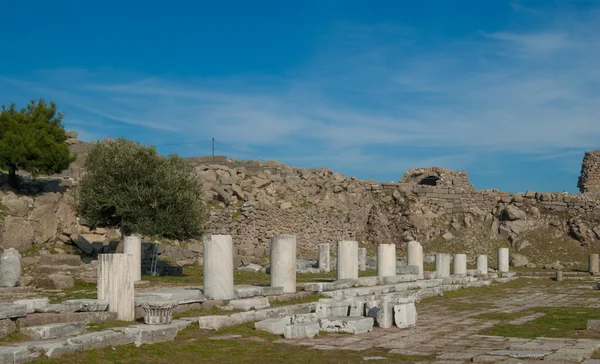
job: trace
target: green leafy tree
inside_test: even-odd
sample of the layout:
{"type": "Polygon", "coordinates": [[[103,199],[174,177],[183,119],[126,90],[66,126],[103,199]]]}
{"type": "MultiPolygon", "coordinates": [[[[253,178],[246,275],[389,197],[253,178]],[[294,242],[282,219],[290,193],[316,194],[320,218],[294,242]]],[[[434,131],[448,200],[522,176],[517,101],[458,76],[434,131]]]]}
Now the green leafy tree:
{"type": "Polygon", "coordinates": [[[38,102],[32,101],[24,108],[17,110],[15,103],[7,107],[2,105],[0,112],[0,169],[7,170],[9,175],[8,181],[11,186],[18,187],[19,181],[16,172],[21,169],[34,175],[58,173],[69,166],[74,159],[65,143],[67,136],[62,125],[63,113],[57,111],[56,105],[52,102],[48,105],[42,98],[38,102]]]}
{"type": "Polygon", "coordinates": [[[182,239],[199,236],[202,232],[205,215],[205,207],[202,201],[202,184],[195,174],[192,166],[176,155],[160,156],[154,147],[141,145],[121,138],[117,140],[97,144],[88,152],[84,165],[84,173],[77,189],[79,211],[90,225],[120,228],[123,236],[135,233],[146,235],[182,239]]]}

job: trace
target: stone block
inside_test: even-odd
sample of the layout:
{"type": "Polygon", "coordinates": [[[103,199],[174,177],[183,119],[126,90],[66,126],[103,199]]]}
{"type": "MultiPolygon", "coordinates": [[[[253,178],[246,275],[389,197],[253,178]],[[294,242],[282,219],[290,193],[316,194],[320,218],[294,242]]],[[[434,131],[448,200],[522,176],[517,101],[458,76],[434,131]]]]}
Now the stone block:
{"type": "Polygon", "coordinates": [[[86,324],[83,322],[76,322],[72,323],[61,323],[37,326],[24,327],[20,329],[21,333],[36,340],[46,340],[81,334],[86,331],[86,324]]]}
{"type": "Polygon", "coordinates": [[[0,319],[12,318],[23,317],[27,315],[27,306],[9,303],[0,303],[0,319]]]}
{"type": "Polygon", "coordinates": [[[255,321],[257,320],[257,316],[256,311],[252,310],[250,311],[235,313],[229,316],[231,321],[231,325],[235,325],[248,322],[255,321]]]}
{"type": "Polygon", "coordinates": [[[292,324],[299,323],[318,322],[319,320],[319,315],[315,313],[307,313],[303,314],[296,314],[292,316],[291,321],[292,324]]]}
{"type": "Polygon", "coordinates": [[[17,320],[20,327],[24,327],[44,325],[55,323],[80,322],[84,322],[87,324],[94,323],[98,323],[117,320],[117,315],[113,312],[83,312],[79,313],[40,313],[30,314],[17,320]]]}
{"type": "Polygon", "coordinates": [[[57,289],[61,290],[73,288],[74,286],[74,280],[72,277],[62,274],[51,274],[47,276],[42,278],[35,283],[36,287],[41,287],[51,289],[57,289]]]}
{"type": "Polygon", "coordinates": [[[349,316],[357,317],[361,316],[359,317],[365,316],[365,313],[366,301],[356,300],[352,300],[350,303],[350,307],[349,316]]]}
{"type": "Polygon", "coordinates": [[[291,317],[287,316],[280,318],[271,318],[254,323],[257,330],[265,331],[274,334],[279,335],[283,335],[285,330],[286,326],[291,324],[291,317]]]}
{"type": "Polygon", "coordinates": [[[245,311],[247,311],[253,308],[256,309],[263,309],[271,306],[270,305],[267,297],[256,297],[254,298],[248,298],[235,300],[231,300],[228,305],[229,308],[235,309],[239,309],[245,311]]]}
{"type": "Polygon", "coordinates": [[[51,255],[42,255],[40,259],[40,265],[61,265],[78,266],[82,264],[81,257],[77,255],[63,254],[55,254],[51,255]]]}
{"type": "Polygon", "coordinates": [[[588,320],[587,323],[587,330],[596,331],[600,331],[600,320],[588,320]]]}
{"type": "Polygon", "coordinates": [[[312,322],[310,323],[301,323],[286,325],[284,332],[284,337],[287,339],[312,338],[313,338],[320,332],[320,327],[319,323],[312,322]]]}
{"type": "Polygon", "coordinates": [[[2,254],[0,258],[0,287],[13,287],[18,286],[21,278],[21,255],[15,248],[10,248],[5,250],[2,254]]]}
{"type": "Polygon", "coordinates": [[[100,349],[100,348],[131,344],[135,342],[135,336],[122,332],[124,331],[110,330],[103,330],[103,331],[88,333],[67,339],[67,344],[87,350],[94,349],[100,349]]]}
{"type": "Polygon", "coordinates": [[[411,327],[416,325],[417,317],[416,307],[414,303],[405,303],[399,304],[394,305],[394,321],[397,327],[402,328],[406,328],[411,327]]]}
{"type": "Polygon", "coordinates": [[[199,317],[198,324],[199,322],[199,328],[201,329],[214,330],[218,330],[222,328],[227,327],[232,325],[232,321],[229,316],[216,315],[214,316],[205,316],[199,317]]]}
{"type": "Polygon", "coordinates": [[[13,347],[0,347],[0,363],[17,364],[24,363],[30,361],[29,354],[29,348],[25,344],[21,346],[13,347]]]}
{"type": "Polygon", "coordinates": [[[103,300],[93,299],[76,299],[74,300],[67,300],[62,302],[62,312],[68,313],[81,312],[102,312],[108,310],[108,302],[103,300]]]}
{"type": "Polygon", "coordinates": [[[37,312],[41,312],[48,307],[49,303],[49,302],[48,298],[44,297],[46,298],[29,299],[19,300],[13,302],[14,304],[23,305],[27,307],[27,314],[31,314],[37,312]]]}
{"type": "Polygon", "coordinates": [[[138,325],[134,327],[129,327],[123,328],[123,332],[127,335],[134,336],[134,344],[139,347],[143,344],[147,344],[170,341],[174,340],[179,330],[179,327],[175,322],[167,325],[138,325]]]}
{"type": "MultiPolygon", "coordinates": [[[[18,329],[17,328],[14,321],[10,319],[3,319],[1,320],[0,321],[0,338],[4,337],[16,331],[18,329]]],[[[1,361],[0,361],[1,364],[3,362],[1,361]]]]}
{"type": "Polygon", "coordinates": [[[372,331],[374,323],[373,317],[330,317],[328,318],[320,318],[319,323],[322,331],[330,332],[356,334],[360,334],[372,331]]]}

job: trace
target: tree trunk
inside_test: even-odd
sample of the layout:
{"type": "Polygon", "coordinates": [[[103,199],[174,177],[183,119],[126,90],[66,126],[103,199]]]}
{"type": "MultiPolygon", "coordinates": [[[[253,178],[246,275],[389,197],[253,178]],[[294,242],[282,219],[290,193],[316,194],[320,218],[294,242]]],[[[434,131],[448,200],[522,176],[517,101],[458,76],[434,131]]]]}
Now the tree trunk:
{"type": "Polygon", "coordinates": [[[16,189],[19,189],[20,187],[20,182],[18,177],[16,173],[16,166],[11,166],[9,169],[8,180],[8,184],[12,187],[16,189]]]}

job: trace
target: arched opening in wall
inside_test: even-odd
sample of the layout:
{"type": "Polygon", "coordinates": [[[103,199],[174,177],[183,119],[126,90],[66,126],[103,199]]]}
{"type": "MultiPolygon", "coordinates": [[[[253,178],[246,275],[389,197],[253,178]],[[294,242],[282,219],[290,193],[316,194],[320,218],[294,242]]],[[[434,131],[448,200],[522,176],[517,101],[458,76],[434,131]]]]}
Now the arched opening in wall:
{"type": "Polygon", "coordinates": [[[435,186],[436,186],[438,181],[439,181],[439,178],[435,176],[430,176],[423,178],[419,183],[420,185],[435,186]]]}

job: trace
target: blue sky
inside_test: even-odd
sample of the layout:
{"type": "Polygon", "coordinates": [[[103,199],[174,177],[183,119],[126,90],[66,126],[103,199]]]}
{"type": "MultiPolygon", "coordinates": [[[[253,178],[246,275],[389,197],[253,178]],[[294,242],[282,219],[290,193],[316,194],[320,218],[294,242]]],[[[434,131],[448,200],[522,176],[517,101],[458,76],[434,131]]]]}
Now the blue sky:
{"type": "Polygon", "coordinates": [[[40,97],[55,101],[65,113],[65,128],[77,130],[84,141],[123,136],[147,144],[162,145],[158,150],[189,156],[210,154],[210,138],[217,138],[216,153],[244,159],[276,159],[287,164],[304,167],[325,167],[363,179],[395,181],[410,167],[442,166],[465,171],[478,189],[496,188],[512,192],[531,190],[577,192],[576,184],[584,151],[600,147],[600,1],[333,1],[118,1],[20,1],[3,3],[0,27],[0,102],[21,104],[40,97]]]}

